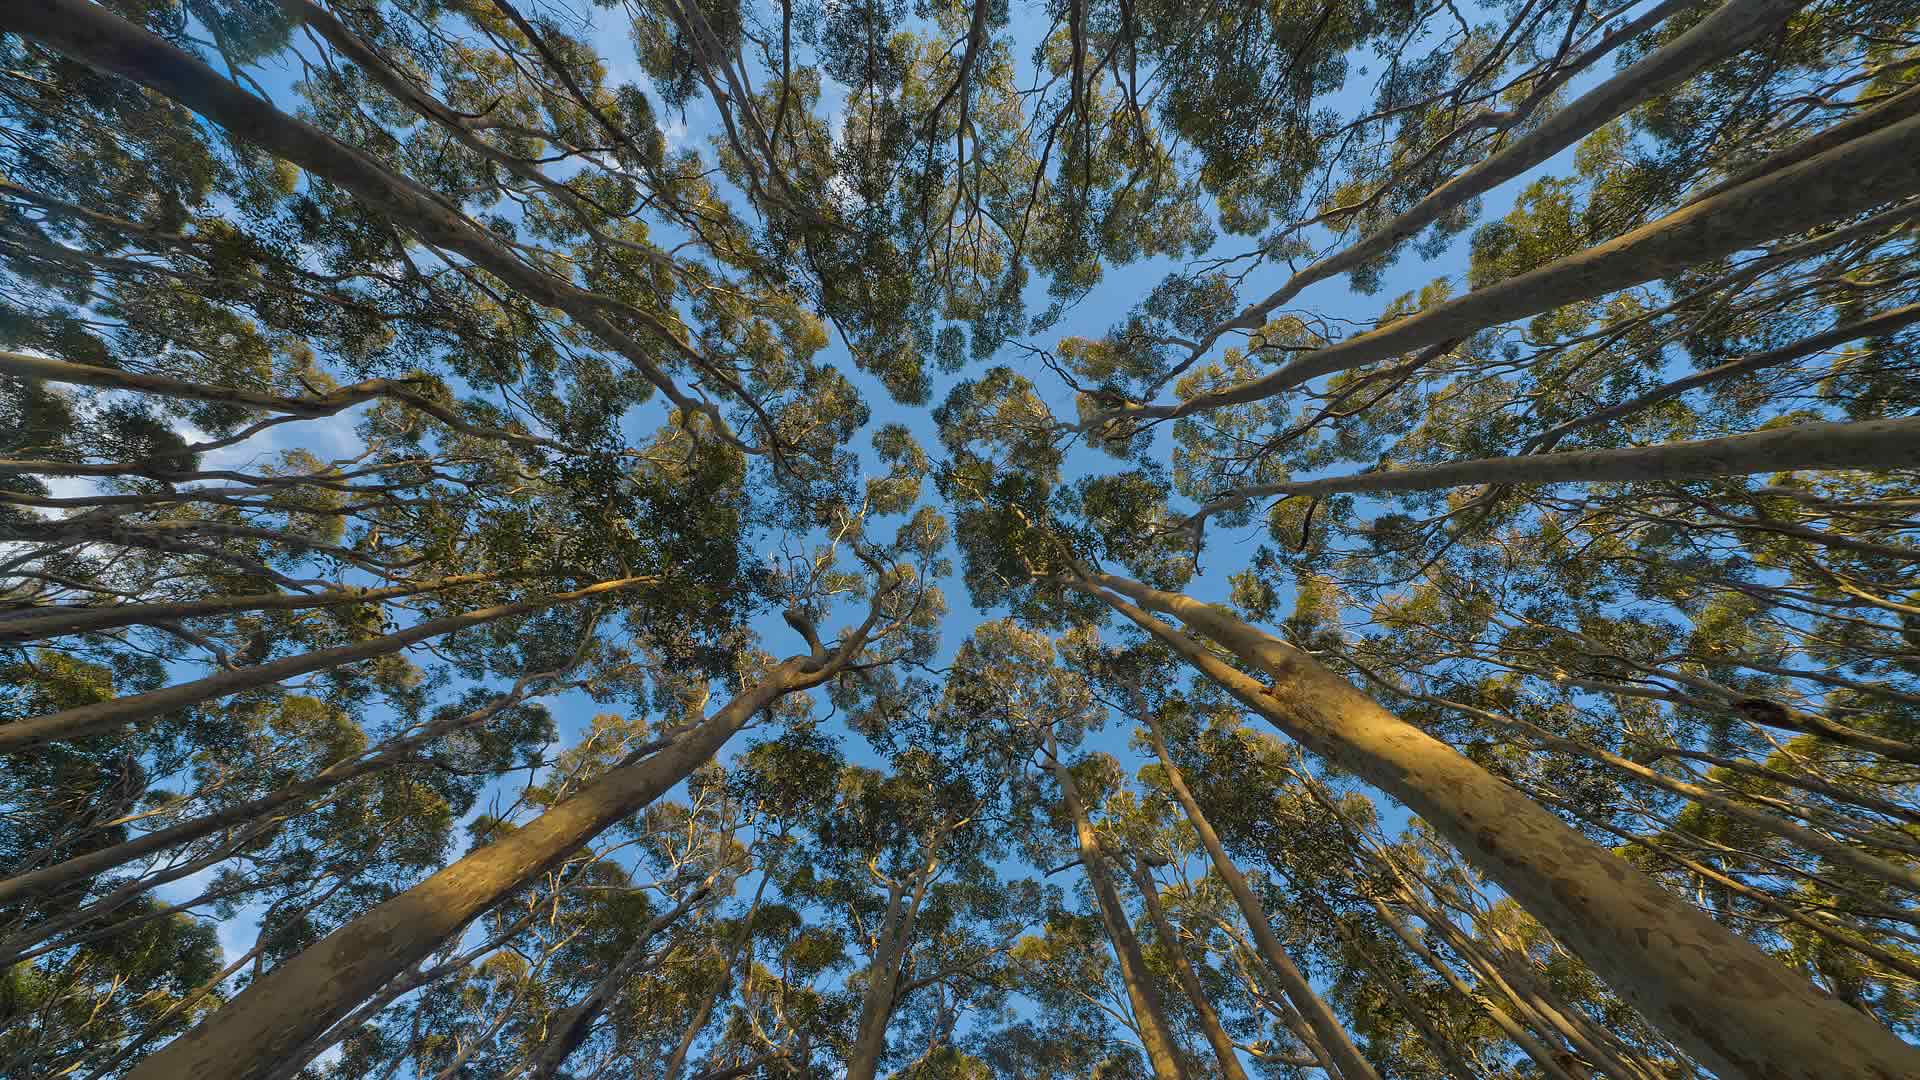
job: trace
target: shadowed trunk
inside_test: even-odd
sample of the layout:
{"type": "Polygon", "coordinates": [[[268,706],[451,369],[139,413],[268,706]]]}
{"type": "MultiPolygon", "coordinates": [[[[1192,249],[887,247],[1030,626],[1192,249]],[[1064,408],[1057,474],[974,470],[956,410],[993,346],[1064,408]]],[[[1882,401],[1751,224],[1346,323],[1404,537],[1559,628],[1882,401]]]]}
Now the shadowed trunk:
{"type": "Polygon", "coordinates": [[[1303,653],[1210,605],[1106,575],[1091,575],[1073,586],[1103,600],[1291,738],[1385,791],[1425,819],[1658,1029],[1723,1076],[1794,1080],[1891,1080],[1920,1075],[1920,1052],[1871,1019],[1823,993],[1748,942],[1665,890],[1454,750],[1390,713],[1303,653]],[[1269,686],[1217,659],[1195,640],[1135,604],[1175,617],[1269,677],[1269,686]]]}
{"type": "Polygon", "coordinates": [[[0,754],[18,753],[59,741],[75,739],[120,729],[172,710],[256,688],[276,684],[298,676],[392,654],[414,644],[479,625],[657,581],[651,577],[635,577],[600,583],[587,588],[427,621],[395,633],[357,643],[302,654],[266,664],[233,670],[154,691],[73,708],[0,726],[0,754]]]}
{"type": "Polygon", "coordinates": [[[1057,755],[1052,733],[1047,731],[1047,750],[1054,776],[1062,791],[1062,799],[1076,830],[1082,866],[1096,900],[1101,919],[1118,959],[1120,973],[1138,1024],[1140,1038],[1157,1080],[1187,1080],[1176,1044],[1156,994],[1149,982],[1141,950],[1111,877],[1099,838],[1093,829],[1069,770],[1057,755]]]}
{"type": "Polygon", "coordinates": [[[1805,469],[1894,468],[1920,463],[1920,420],[1910,418],[1839,423],[1810,423],[1727,437],[1632,448],[1569,451],[1490,458],[1250,486],[1201,509],[1199,517],[1230,508],[1252,498],[1280,495],[1317,497],[1343,493],[1405,492],[1480,485],[1667,481],[1805,469]]]}
{"type": "Polygon", "coordinates": [[[1234,864],[1171,757],[1151,709],[1138,710],[1171,789],[1206,851],[1215,870],[1236,900],[1264,960],[1294,1008],[1300,1013],[1345,1080],[1379,1080],[1377,1073],[1356,1046],[1337,1017],[1296,966],[1275,933],[1262,903],[1234,864]]]}
{"type": "Polygon", "coordinates": [[[1844,142],[1831,149],[1682,208],[1619,237],[1299,357],[1266,376],[1187,399],[1179,404],[1131,407],[1117,416],[1137,419],[1174,418],[1269,398],[1317,378],[1462,339],[1479,331],[1660,278],[1913,195],[1920,190],[1920,116],[1910,116],[1844,142]]]}
{"type": "Polygon", "coordinates": [[[564,1062],[588,1036],[597,1020],[629,981],[647,967],[652,939],[706,896],[711,886],[710,882],[696,889],[671,909],[649,921],[617,963],[602,976],[581,1000],[558,1013],[548,1025],[546,1037],[533,1055],[527,1075],[530,1080],[553,1080],[564,1062]]]}
{"type": "MultiPolygon", "coordinates": [[[[1539,125],[1478,164],[1447,181],[1380,228],[1351,245],[1300,270],[1272,294],[1246,310],[1211,336],[1233,329],[1258,330],[1271,312],[1313,284],[1359,267],[1388,252],[1452,210],[1543,163],[1632,108],[1659,95],[1720,60],[1739,51],[1777,27],[1802,4],[1797,0],[1731,0],[1699,23],[1554,112],[1539,125]]],[[[1526,108],[1537,104],[1581,70],[1578,63],[1562,66],[1530,95],[1526,108]]],[[[1609,46],[1671,14],[1675,5],[1664,5],[1619,35],[1609,35],[1609,46]]],[[[1524,117],[1516,115],[1508,123],[1518,123],[1524,117]]]]}
{"type": "Polygon", "coordinates": [[[129,1075],[131,1080],[174,1080],[179,1077],[219,1076],[225,1080],[258,1080],[271,1074],[280,1061],[392,979],[534,877],[558,863],[607,828],[651,803],[708,761],[745,724],[784,695],[820,684],[842,667],[857,646],[857,639],[828,656],[789,658],[715,714],[649,757],[610,770],[521,828],[482,847],[352,921],[256,981],[192,1031],[146,1059],[129,1075]]]}
{"type": "Polygon", "coordinates": [[[69,634],[101,631],[133,625],[176,622],[185,619],[215,615],[274,610],[290,611],[349,604],[369,603],[424,594],[464,585],[503,580],[509,576],[498,573],[453,576],[410,584],[376,588],[349,588],[317,593],[269,593],[222,596],[202,600],[171,603],[138,603],[56,608],[29,608],[0,615],[0,643],[15,644],[69,634]]]}
{"type": "Polygon", "coordinates": [[[1239,1061],[1233,1041],[1223,1028],[1218,1015],[1209,1001],[1196,973],[1158,899],[1158,887],[1144,866],[1136,862],[1131,867],[1136,886],[1142,895],[1149,918],[1168,951],[1175,975],[1195,1012],[1199,1027],[1214,1052],[1222,1076],[1230,1080],[1249,1080],[1239,1061]]]}

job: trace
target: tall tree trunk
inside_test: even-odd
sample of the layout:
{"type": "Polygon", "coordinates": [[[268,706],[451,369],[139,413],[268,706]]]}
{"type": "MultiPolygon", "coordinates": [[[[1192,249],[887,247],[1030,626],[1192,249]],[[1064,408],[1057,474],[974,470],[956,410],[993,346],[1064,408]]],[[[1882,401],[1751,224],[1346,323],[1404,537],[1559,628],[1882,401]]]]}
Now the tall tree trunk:
{"type": "Polygon", "coordinates": [[[1906,418],[1837,423],[1810,423],[1721,438],[1629,448],[1567,451],[1489,458],[1245,487],[1201,509],[1200,517],[1226,509],[1252,498],[1280,495],[1323,496],[1342,493],[1419,491],[1477,485],[1668,481],[1802,469],[1881,468],[1908,465],[1920,459],[1920,419],[1906,418]]]}
{"type": "Polygon", "coordinates": [[[173,1080],[180,1077],[218,1076],[226,1080],[258,1080],[271,1074],[277,1063],[504,898],[614,824],[652,802],[712,758],[735,732],[784,695],[822,683],[843,666],[858,643],[853,638],[832,655],[789,658],[715,714],[649,757],[610,770],[523,827],[475,851],[333,932],[252,984],[203,1023],[139,1064],[129,1080],[173,1080]]]}
{"type": "Polygon", "coordinates": [[[100,631],[139,624],[170,623],[189,618],[270,610],[286,611],[377,602],[503,579],[511,575],[489,573],[456,576],[380,588],[346,588],[317,593],[264,593],[214,597],[205,600],[168,603],[141,603],[25,609],[0,615],[0,642],[15,644],[65,635],[100,631]]]}
{"type": "Polygon", "coordinates": [[[665,375],[653,358],[662,348],[697,370],[708,366],[702,355],[653,314],[610,297],[595,295],[519,257],[446,200],[316,127],[282,112],[167,41],[87,0],[39,0],[27,5],[10,5],[0,17],[0,25],[94,69],[124,78],[192,109],[239,140],[269,152],[335,184],[425,242],[458,254],[534,301],[557,308],[624,357],[678,408],[711,416],[720,432],[731,432],[717,406],[687,395],[665,375]],[[620,327],[622,322],[646,328],[657,343],[642,343],[620,327]]]}
{"type": "Polygon", "coordinates": [[[380,747],[374,754],[337,763],[308,778],[282,787],[270,793],[167,828],[155,830],[122,843],[83,854],[54,865],[0,880],[0,904],[22,896],[46,893],[169,848],[201,839],[226,828],[254,821],[291,804],[328,791],[341,784],[394,765],[414,749],[444,734],[477,726],[525,698],[524,685],[531,680],[522,680],[522,686],[468,713],[429,725],[380,747]]]}
{"type": "Polygon", "coordinates": [[[1555,1053],[1487,994],[1466,983],[1462,977],[1433,952],[1423,939],[1394,914],[1382,900],[1373,897],[1372,906],[1385,925],[1457,994],[1478,1005],[1501,1032],[1516,1045],[1552,1080],[1577,1080],[1558,1064],[1555,1053]]]}
{"type": "Polygon", "coordinates": [[[1052,771],[1062,791],[1062,799],[1075,827],[1082,866],[1095,897],[1099,913],[1118,960],[1121,977],[1138,1024],[1141,1040],[1157,1080],[1187,1080],[1178,1049],[1155,990],[1150,983],[1141,950],[1111,877],[1102,847],[1069,771],[1060,757],[1051,729],[1045,734],[1052,771]]]}
{"type": "Polygon", "coordinates": [[[887,1030],[896,1005],[902,962],[933,865],[930,859],[928,871],[917,878],[913,895],[909,897],[905,882],[890,885],[887,910],[877,937],[875,951],[846,1067],[846,1080],[872,1080],[878,1073],[880,1056],[885,1052],[887,1030]]]}
{"type": "Polygon", "coordinates": [[[626,984],[647,965],[653,938],[675,922],[707,895],[711,885],[711,880],[693,891],[672,908],[649,921],[622,956],[579,1001],[558,1013],[548,1025],[545,1037],[531,1057],[526,1075],[532,1080],[552,1080],[564,1062],[588,1036],[598,1018],[619,994],[626,984]]]}
{"type": "Polygon", "coordinates": [[[1329,911],[1336,934],[1358,960],[1360,964],[1389,995],[1401,1011],[1414,1025],[1436,1060],[1457,1080],[1475,1080],[1477,1073],[1464,1059],[1448,1037],[1438,1030],[1424,1010],[1401,985],[1396,972],[1387,969],[1361,938],[1329,911]]]}
{"type": "Polygon", "coordinates": [[[515,919],[504,931],[496,932],[483,941],[448,960],[428,968],[407,970],[398,975],[365,1002],[327,1029],[317,1033],[278,1065],[268,1076],[266,1080],[294,1080],[315,1059],[346,1039],[400,998],[411,992],[462,970],[514,938],[534,922],[534,913],[530,911],[515,919]]]}
{"type": "Polygon", "coordinates": [[[1889,1080],[1920,1075],[1920,1052],[1872,1020],[1821,992],[1749,943],[1666,891],[1446,745],[1392,715],[1300,651],[1209,605],[1104,574],[1073,584],[1106,602],[1291,738],[1384,790],[1425,819],[1664,1034],[1724,1076],[1793,1080],[1889,1080]],[[1266,686],[1215,657],[1196,641],[1135,604],[1172,616],[1224,647],[1271,680],[1266,686]]]}
{"type": "Polygon", "coordinates": [[[1266,376],[1192,397],[1178,404],[1133,407],[1121,415],[1141,419],[1175,418],[1268,398],[1320,377],[1460,340],[1479,331],[1650,281],[1786,236],[1863,212],[1920,191],[1920,116],[1910,116],[1844,142],[1831,149],[1682,208],[1619,237],[1299,357],[1266,376]]]}
{"type": "Polygon", "coordinates": [[[1136,860],[1129,865],[1137,888],[1142,895],[1149,918],[1168,951],[1175,974],[1194,1011],[1203,1034],[1214,1052],[1222,1076],[1230,1080],[1250,1080],[1239,1060],[1233,1040],[1226,1033],[1216,1011],[1211,1004],[1193,966],[1163,909],[1158,897],[1158,887],[1146,867],[1136,860]]]}
{"type": "Polygon", "coordinates": [[[1920,893],[1920,870],[1885,859],[1776,815],[1685,781],[1679,780],[1595,746],[1556,734],[1520,718],[1501,714],[1440,698],[1426,699],[1519,733],[1556,751],[1587,759],[1660,790],[1691,800],[1752,828],[1777,836],[1858,874],[1912,893],[1920,893]]]}
{"type": "Polygon", "coordinates": [[[19,753],[57,742],[104,733],[190,705],[281,682],[294,677],[399,652],[410,645],[486,623],[658,581],[652,577],[633,577],[604,582],[582,589],[426,621],[397,632],[361,642],[310,652],[265,664],[228,671],[155,691],[72,708],[0,726],[0,754],[19,753]]]}
{"type": "Polygon", "coordinates": [[[1232,893],[1267,965],[1281,985],[1284,994],[1310,1026],[1322,1047],[1331,1054],[1335,1067],[1346,1080],[1379,1080],[1377,1073],[1356,1046],[1337,1017],[1291,959],[1275,933],[1262,904],[1228,854],[1170,755],[1152,709],[1140,708],[1140,717],[1172,790],[1210,858],[1214,869],[1232,893]]]}
{"type": "Polygon", "coordinates": [[[406,380],[372,379],[340,388],[320,396],[293,398],[196,383],[169,377],[133,372],[0,350],[0,372],[22,377],[146,393],[186,400],[210,401],[304,418],[319,418],[335,414],[375,398],[386,397],[434,417],[450,427],[465,434],[520,444],[564,450],[571,449],[537,436],[466,422],[453,410],[414,391],[406,380]]]}
{"type": "MultiPolygon", "coordinates": [[[[1661,94],[1723,58],[1738,52],[1780,25],[1800,6],[1800,0],[1731,0],[1691,28],[1557,110],[1536,127],[1475,166],[1457,174],[1365,238],[1298,271],[1277,290],[1210,334],[1210,341],[1229,329],[1258,330],[1274,310],[1310,285],[1364,265],[1405,242],[1446,213],[1541,164],[1629,110],[1661,94]]],[[[1580,65],[1574,63],[1555,71],[1530,97],[1529,107],[1545,99],[1579,71],[1580,65]]],[[[1671,4],[1648,14],[1655,20],[1671,14],[1671,4]]],[[[1642,20],[1628,32],[1644,30],[1650,22],[1642,20]]],[[[1618,45],[1622,37],[1608,36],[1607,45],[1618,45]]],[[[1517,124],[1524,116],[1515,115],[1508,123],[1517,124]]]]}
{"type": "Polygon", "coordinates": [[[739,930],[723,955],[723,964],[719,980],[712,991],[703,997],[681,1038],[661,1069],[659,1080],[678,1080],[693,1047],[725,992],[732,968],[738,954],[750,938],[754,918],[758,911],[770,878],[762,867],[760,879],[739,930]]]}

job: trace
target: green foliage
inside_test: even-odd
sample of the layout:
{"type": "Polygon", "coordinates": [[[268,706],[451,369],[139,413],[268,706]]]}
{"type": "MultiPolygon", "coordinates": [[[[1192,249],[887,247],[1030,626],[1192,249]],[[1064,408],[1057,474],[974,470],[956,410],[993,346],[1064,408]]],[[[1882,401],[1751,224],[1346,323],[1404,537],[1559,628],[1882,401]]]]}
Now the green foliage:
{"type": "Polygon", "coordinates": [[[1711,191],[1734,179],[1844,197],[1855,179],[1778,156],[1906,107],[1920,82],[1920,22],[1901,0],[1815,1],[1737,46],[1673,55],[1711,5],[1136,2],[570,3],[117,0],[85,15],[185,52],[150,62],[105,31],[61,44],[19,19],[0,44],[0,736],[87,722],[6,754],[0,773],[0,1075],[119,1077],[287,962],[474,851],[526,851],[593,793],[671,767],[666,795],[595,819],[577,849],[529,859],[501,898],[294,1051],[301,1077],[855,1077],[859,1046],[894,1080],[1148,1078],[1135,1002],[1157,1000],[1190,1075],[1214,1075],[1209,1012],[1255,1076],[1289,1078],[1319,1069],[1180,793],[1184,785],[1291,955],[1385,1079],[1695,1074],[1681,1048],[1464,855],[1340,766],[1274,734],[1181,648],[1287,687],[1156,598],[1140,624],[1116,602],[1136,586],[1180,593],[1296,648],[1884,1028],[1920,1040],[1911,870],[1920,851],[1920,601],[1910,426],[1920,401],[1912,207],[1883,199],[1796,232],[1745,223],[1729,253],[1711,191]],[[1707,439],[1871,419],[1888,449],[1841,470],[1804,446],[1732,474],[1707,439]],[[1544,298],[1506,284],[1632,235],[1678,238],[1628,287],[1576,282],[1544,298]],[[1609,76],[1650,55],[1688,74],[1617,110],[1587,107],[1609,76]],[[711,757],[685,748],[723,704],[775,677],[806,687],[756,704],[711,757]],[[1102,915],[1130,923],[1144,964],[1129,987],[1102,915]],[[1372,474],[1454,466],[1439,487],[1380,491],[1372,474]],[[1597,481],[1596,453],[1644,449],[1640,474],[1597,481]],[[1499,154],[1541,163],[1456,200],[1499,154]],[[471,626],[405,643],[425,623],[467,614],[471,626]],[[1063,788],[1073,788],[1095,839],[1083,848],[1063,788]],[[1093,891],[1103,860],[1121,910],[1093,891]]]}

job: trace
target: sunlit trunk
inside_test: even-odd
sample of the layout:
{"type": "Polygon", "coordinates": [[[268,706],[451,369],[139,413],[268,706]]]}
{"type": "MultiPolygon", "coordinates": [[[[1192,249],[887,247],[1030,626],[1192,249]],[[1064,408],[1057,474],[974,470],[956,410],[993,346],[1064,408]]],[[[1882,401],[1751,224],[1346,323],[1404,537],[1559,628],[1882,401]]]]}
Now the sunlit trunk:
{"type": "Polygon", "coordinates": [[[1920,1051],[1857,1011],[1829,997],[1745,940],[1665,890],[1451,748],[1388,712],[1301,652],[1212,606],[1116,577],[1096,575],[1077,586],[1100,598],[1291,738],[1387,792],[1426,820],[1670,1039],[1724,1076],[1814,1080],[1849,1077],[1889,1080],[1920,1075],[1920,1051]],[[1268,677],[1266,685],[1213,656],[1198,642],[1141,607],[1176,618],[1268,677]]]}
{"type": "Polygon", "coordinates": [[[788,659],[715,714],[652,755],[607,772],[522,827],[482,847],[360,916],[257,980],[200,1025],[142,1062],[129,1076],[135,1080],[164,1080],[203,1076],[255,1080],[270,1075],[275,1065],[400,973],[461,932],[466,925],[540,873],[557,864],[607,828],[651,803],[712,758],[742,726],[785,694],[823,682],[837,667],[811,657],[788,659]]]}
{"type": "Polygon", "coordinates": [[[1176,1044],[1155,991],[1150,983],[1140,947],[1112,879],[1100,841],[1069,771],[1059,757],[1050,731],[1047,740],[1052,772],[1061,789],[1063,801],[1075,827],[1082,867],[1094,895],[1100,916],[1118,960],[1120,974],[1139,1029],[1140,1038],[1157,1080],[1186,1080],[1176,1044]]]}

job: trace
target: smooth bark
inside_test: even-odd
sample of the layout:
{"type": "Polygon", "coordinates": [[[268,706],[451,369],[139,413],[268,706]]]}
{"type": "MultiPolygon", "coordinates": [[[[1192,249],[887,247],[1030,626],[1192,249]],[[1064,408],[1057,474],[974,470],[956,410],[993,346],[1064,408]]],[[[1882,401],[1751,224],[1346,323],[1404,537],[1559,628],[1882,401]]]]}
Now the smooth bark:
{"type": "Polygon", "coordinates": [[[602,831],[652,802],[712,758],[738,730],[784,695],[820,684],[844,666],[858,638],[831,654],[789,658],[719,711],[649,757],[610,770],[521,828],[482,847],[333,932],[253,983],[202,1024],[143,1061],[129,1076],[131,1080],[174,1080],[179,1077],[219,1076],[226,1080],[259,1080],[272,1074],[276,1065],[353,1008],[535,876],[564,860],[602,831]]]}
{"type": "Polygon", "coordinates": [[[1294,1008],[1300,1013],[1345,1080],[1379,1080],[1377,1072],[1361,1053],[1337,1017],[1292,960],[1274,931],[1264,906],[1229,856],[1169,752],[1152,710],[1142,708],[1139,715],[1171,789],[1208,854],[1213,867],[1234,898],[1253,935],[1260,954],[1294,1008]]]}
{"type": "Polygon", "coordinates": [[[442,735],[478,725],[525,698],[524,690],[517,688],[481,708],[441,722],[431,724],[379,748],[374,754],[341,761],[310,777],[251,800],[165,828],[153,830],[125,842],[70,858],[62,862],[0,880],[0,905],[24,896],[42,894],[102,873],[163,850],[203,838],[221,830],[265,817],[282,808],[328,791],[344,783],[400,762],[413,750],[442,735]]]}
{"type": "Polygon", "coordinates": [[[1250,1080],[1238,1058],[1234,1042],[1227,1034],[1200,981],[1197,974],[1159,900],[1157,884],[1144,866],[1137,861],[1130,865],[1137,889],[1141,892],[1148,916],[1169,954],[1176,978],[1195,1013],[1198,1025],[1214,1053],[1222,1076],[1230,1080],[1250,1080]]]}
{"type": "MultiPolygon", "coordinates": [[[[1540,125],[1444,183],[1377,230],[1357,242],[1302,269],[1274,292],[1213,332],[1210,342],[1231,329],[1257,330],[1274,311],[1310,285],[1354,269],[1389,252],[1450,211],[1541,164],[1634,107],[1661,94],[1723,58],[1740,51],[1783,22],[1800,4],[1800,0],[1731,0],[1691,28],[1551,114],[1540,125]]],[[[1550,77],[1540,89],[1550,94],[1580,69],[1570,64],[1550,77]]],[[[1671,13],[1664,8],[1652,14],[1657,18],[1671,13]]],[[[1620,42],[1609,37],[1608,47],[1620,42]]]]}
{"type": "Polygon", "coordinates": [[[1299,357],[1266,376],[1196,396],[1178,404],[1135,406],[1120,414],[1138,420],[1175,418],[1272,397],[1316,378],[1462,339],[1479,331],[1654,280],[1920,192],[1920,116],[1912,116],[1841,143],[1831,149],[1682,208],[1619,237],[1299,357]]]}
{"type": "Polygon", "coordinates": [[[88,0],[38,0],[10,6],[0,17],[0,25],[99,71],[120,76],[187,106],[234,136],[339,186],[427,243],[459,254],[535,302],[557,308],[631,362],[647,380],[684,411],[711,415],[719,431],[730,431],[717,407],[683,393],[655,363],[656,349],[630,336],[614,319],[643,326],[669,350],[699,370],[706,359],[656,316],[633,306],[592,294],[517,256],[444,198],[389,170],[367,154],[284,112],[219,74],[192,55],[88,0]]]}
{"type": "Polygon", "coordinates": [[[356,643],[302,654],[265,664],[232,670],[154,691],[68,709],[0,726],[0,754],[25,752],[58,741],[77,739],[112,731],[177,709],[248,690],[277,684],[298,676],[396,653],[414,644],[501,619],[656,582],[656,577],[634,577],[602,582],[586,588],[506,605],[499,605],[423,622],[401,631],[356,643]]]}
{"type": "Polygon", "coordinates": [[[1566,945],[1655,1027],[1722,1076],[1793,1080],[1891,1080],[1920,1075],[1920,1051],[1861,1013],[1826,995],[1748,942],[1665,890],[1454,750],[1391,714],[1305,654],[1210,605],[1111,576],[1095,574],[1075,586],[1098,597],[1306,748],[1381,788],[1433,825],[1478,868],[1566,945]],[[1141,608],[1176,618],[1268,677],[1267,686],[1215,657],[1196,640],[1141,608]]]}
{"type": "Polygon", "coordinates": [[[706,897],[711,886],[708,881],[671,908],[649,921],[623,955],[589,990],[579,1001],[561,1011],[548,1024],[545,1037],[533,1054],[527,1074],[529,1080],[553,1080],[566,1060],[585,1040],[600,1016],[634,977],[649,966],[652,939],[680,918],[697,903],[706,897]]]}
{"type": "Polygon", "coordinates": [[[367,588],[352,587],[316,593],[267,593],[221,596],[196,601],[140,603],[36,609],[0,615],[0,643],[15,644],[70,634],[104,631],[132,625],[166,623],[207,616],[262,611],[288,611],[347,604],[373,603],[502,579],[511,575],[499,574],[456,575],[412,584],[367,588]]]}
{"type": "Polygon", "coordinates": [[[910,943],[936,862],[931,855],[916,878],[910,897],[904,882],[890,886],[888,907],[876,943],[876,949],[856,1026],[856,1035],[847,1061],[846,1080],[872,1080],[878,1073],[880,1057],[885,1051],[887,1030],[899,999],[902,960],[910,943]]]}
{"type": "Polygon", "coordinates": [[[1248,486],[1202,508],[1195,519],[1232,508],[1250,499],[1277,495],[1322,497],[1335,494],[1424,491],[1478,485],[1672,481],[1804,469],[1888,468],[1911,467],[1920,462],[1920,419],[1906,418],[1834,423],[1801,424],[1727,437],[1629,448],[1567,451],[1489,458],[1314,479],[1248,486]]]}
{"type": "Polygon", "coordinates": [[[1140,1039],[1157,1080],[1187,1080],[1178,1049],[1156,993],[1149,981],[1141,949],[1114,885],[1103,849],[1069,770],[1059,756],[1050,730],[1047,739],[1051,768],[1076,831],[1082,867],[1095,898],[1100,917],[1118,959],[1120,974],[1134,1013],[1140,1039]]]}

